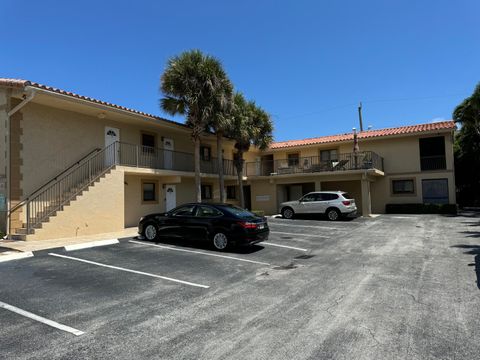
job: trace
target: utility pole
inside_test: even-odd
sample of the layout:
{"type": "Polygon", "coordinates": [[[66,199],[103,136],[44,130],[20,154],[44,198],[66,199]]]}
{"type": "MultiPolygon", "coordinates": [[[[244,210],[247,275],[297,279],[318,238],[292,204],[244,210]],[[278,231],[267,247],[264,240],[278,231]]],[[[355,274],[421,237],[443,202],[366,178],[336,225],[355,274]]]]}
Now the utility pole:
{"type": "Polygon", "coordinates": [[[359,118],[360,132],[364,131],[363,130],[363,126],[362,113],[362,103],[360,102],[358,109],[359,118]]]}

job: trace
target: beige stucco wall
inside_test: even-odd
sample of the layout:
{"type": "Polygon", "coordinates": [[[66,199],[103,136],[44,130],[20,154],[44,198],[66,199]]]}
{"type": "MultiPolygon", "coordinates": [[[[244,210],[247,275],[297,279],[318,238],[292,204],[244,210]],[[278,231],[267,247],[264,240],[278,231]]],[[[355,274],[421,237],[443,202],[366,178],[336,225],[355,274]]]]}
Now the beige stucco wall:
{"type": "Polygon", "coordinates": [[[265,214],[277,214],[277,189],[275,183],[271,183],[269,179],[261,180],[256,180],[248,183],[251,185],[251,198],[252,210],[261,210],[265,211],[265,214]],[[268,196],[268,200],[265,200],[265,196],[268,196]]]}
{"type": "Polygon", "coordinates": [[[33,235],[29,235],[27,240],[39,240],[69,237],[76,237],[101,233],[116,232],[121,231],[124,227],[124,175],[122,171],[112,170],[87,190],[85,191],[55,216],[51,217],[49,222],[43,223],[42,229],[37,229],[33,235]]]}
{"type": "Polygon", "coordinates": [[[6,207],[7,209],[6,198],[7,193],[6,184],[6,132],[7,124],[8,102],[7,93],[6,89],[0,88],[0,195],[2,203],[0,206],[0,233],[6,233],[6,207]]]}
{"type": "MultiPolygon", "coordinates": [[[[120,129],[120,141],[133,144],[141,144],[141,132],[155,133],[158,147],[162,147],[162,137],[174,139],[174,150],[193,154],[193,144],[188,132],[179,130],[175,131],[170,128],[151,123],[135,125],[107,119],[101,119],[76,112],[58,109],[52,107],[31,103],[22,110],[24,117],[24,132],[22,141],[23,145],[22,155],[23,159],[23,180],[22,185],[24,194],[28,194],[36,188],[91,151],[96,148],[103,148],[105,144],[105,125],[120,129]]],[[[208,145],[212,147],[212,156],[216,156],[216,139],[212,136],[208,136],[202,139],[202,145],[208,145]]],[[[224,157],[231,160],[233,145],[232,141],[224,141],[224,157]]]]}
{"type": "Polygon", "coordinates": [[[5,175],[6,173],[6,130],[7,124],[8,102],[7,93],[6,89],[2,89],[0,86],[0,176],[5,175]]]}
{"type": "Polygon", "coordinates": [[[385,204],[408,203],[423,203],[422,184],[422,180],[427,179],[448,179],[449,199],[449,204],[456,204],[456,198],[454,176],[453,172],[449,171],[433,171],[431,172],[418,172],[407,174],[409,173],[398,175],[388,175],[371,183],[372,209],[372,213],[385,213],[385,204]],[[396,195],[392,194],[391,183],[392,179],[414,179],[415,185],[415,195],[396,195]]]}

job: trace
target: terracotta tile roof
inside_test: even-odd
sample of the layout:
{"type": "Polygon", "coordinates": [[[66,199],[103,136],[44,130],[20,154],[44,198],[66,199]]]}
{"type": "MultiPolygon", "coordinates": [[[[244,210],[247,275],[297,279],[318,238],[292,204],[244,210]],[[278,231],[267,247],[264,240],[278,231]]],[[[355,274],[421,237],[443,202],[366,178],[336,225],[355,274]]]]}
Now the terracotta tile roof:
{"type": "Polygon", "coordinates": [[[148,117],[167,122],[184,127],[188,127],[184,124],[180,123],[157,116],[122,106],[103,101],[64,90],[41,84],[27,80],[19,79],[4,78],[0,78],[0,86],[15,88],[22,88],[28,86],[49,91],[79,99],[84,100],[118,109],[130,112],[136,114],[148,117]]]}
{"type": "MultiPolygon", "coordinates": [[[[427,132],[439,130],[452,130],[456,128],[454,121],[443,121],[439,122],[422,124],[375,130],[369,130],[358,133],[358,139],[382,137],[407,134],[427,132]]],[[[273,142],[269,149],[275,149],[309,145],[348,141],[353,141],[353,133],[342,134],[334,135],[296,140],[291,140],[279,142],[273,142]]]]}

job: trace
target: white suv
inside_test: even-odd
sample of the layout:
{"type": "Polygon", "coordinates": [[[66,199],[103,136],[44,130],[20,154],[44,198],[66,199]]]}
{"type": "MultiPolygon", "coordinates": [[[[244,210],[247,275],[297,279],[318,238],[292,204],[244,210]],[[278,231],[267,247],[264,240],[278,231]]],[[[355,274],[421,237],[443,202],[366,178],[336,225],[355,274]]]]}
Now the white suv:
{"type": "Polygon", "coordinates": [[[280,212],[284,218],[290,219],[294,217],[295,214],[325,214],[329,220],[333,221],[338,220],[343,216],[355,216],[357,211],[355,201],[348,193],[340,191],[321,191],[319,192],[312,192],[305,195],[300,200],[284,202],[280,206],[280,212]]]}

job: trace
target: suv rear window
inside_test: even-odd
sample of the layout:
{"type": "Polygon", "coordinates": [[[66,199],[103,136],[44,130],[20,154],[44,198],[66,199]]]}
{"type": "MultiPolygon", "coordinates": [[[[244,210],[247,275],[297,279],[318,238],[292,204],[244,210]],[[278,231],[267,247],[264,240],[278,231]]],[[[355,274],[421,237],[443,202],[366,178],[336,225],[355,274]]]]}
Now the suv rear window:
{"type": "Polygon", "coordinates": [[[346,199],[353,199],[349,193],[343,193],[342,196],[346,199]]]}
{"type": "Polygon", "coordinates": [[[322,194],[322,198],[324,201],[328,201],[338,199],[338,195],[336,194],[328,193],[324,193],[322,194]]]}

